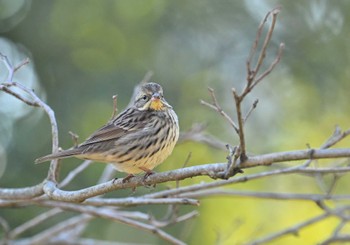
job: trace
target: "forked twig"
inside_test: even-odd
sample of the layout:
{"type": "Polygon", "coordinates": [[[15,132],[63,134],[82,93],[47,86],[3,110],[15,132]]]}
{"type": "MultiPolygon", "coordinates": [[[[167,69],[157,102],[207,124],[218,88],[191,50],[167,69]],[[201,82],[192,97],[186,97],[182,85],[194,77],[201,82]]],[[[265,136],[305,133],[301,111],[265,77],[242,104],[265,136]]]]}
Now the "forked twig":
{"type": "MultiPolygon", "coordinates": [[[[57,124],[53,110],[36,95],[34,91],[21,84],[22,83],[13,82],[13,76],[15,72],[25,65],[29,63],[29,59],[27,58],[23,60],[20,64],[16,66],[12,65],[6,56],[0,53],[0,57],[3,61],[8,71],[7,82],[0,84],[0,89],[9,94],[9,90],[7,89],[4,90],[4,87],[10,88],[11,87],[15,87],[21,90],[27,94],[31,97],[33,101],[29,104],[35,106],[43,108],[49,118],[51,124],[52,142],[52,152],[57,152],[59,147],[58,138],[58,129],[57,124]]],[[[51,163],[47,178],[52,181],[57,182],[59,172],[58,169],[58,164],[57,160],[52,160],[51,163]]],[[[28,100],[24,99],[21,95],[14,96],[19,99],[25,103],[28,104],[28,100]]],[[[13,95],[14,91],[11,91],[10,94],[13,95]]]]}
{"type": "Polygon", "coordinates": [[[279,62],[281,58],[284,45],[282,42],[280,45],[276,57],[267,69],[260,74],[260,70],[265,59],[267,48],[271,40],[272,35],[274,31],[278,13],[280,12],[280,7],[278,7],[267,13],[258,28],[256,36],[246,62],[247,73],[245,86],[241,92],[237,92],[235,88],[232,88],[232,93],[234,100],[237,119],[237,123],[222,110],[217,101],[213,89],[208,88],[213,102],[212,104],[202,101],[201,103],[220,113],[233,127],[239,138],[239,156],[242,163],[247,160],[246,149],[246,145],[244,131],[244,124],[259,101],[257,99],[246,114],[246,116],[243,116],[242,107],[242,103],[244,99],[258,83],[262,81],[275,67],[279,62]],[[257,60],[254,68],[252,68],[253,60],[258,50],[258,44],[262,37],[262,31],[270,15],[272,20],[266,35],[261,49],[259,52],[257,60]]]}

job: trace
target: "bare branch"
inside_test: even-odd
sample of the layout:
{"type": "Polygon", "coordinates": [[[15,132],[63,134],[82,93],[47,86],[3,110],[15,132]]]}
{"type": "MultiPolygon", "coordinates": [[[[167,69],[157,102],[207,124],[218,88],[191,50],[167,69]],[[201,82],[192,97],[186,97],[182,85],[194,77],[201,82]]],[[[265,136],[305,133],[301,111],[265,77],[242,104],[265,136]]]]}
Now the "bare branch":
{"type": "Polygon", "coordinates": [[[165,198],[151,199],[132,197],[128,197],[130,198],[95,198],[86,200],[83,204],[87,205],[98,206],[126,206],[147,205],[160,205],[179,204],[188,205],[199,206],[199,201],[197,200],[186,198],[165,198]]]}
{"type": "MultiPolygon", "coordinates": [[[[280,8],[278,7],[269,12],[266,16],[266,17],[264,21],[265,24],[266,20],[270,14],[272,14],[272,18],[270,27],[264,41],[258,58],[257,63],[252,75],[248,81],[254,81],[256,75],[258,74],[262,64],[266,56],[266,52],[268,45],[270,42],[275,26],[277,19],[277,15],[279,14],[280,10],[280,8]]],[[[260,38],[260,36],[256,37],[259,38],[258,41],[260,38]]]]}
{"type": "Polygon", "coordinates": [[[35,197],[41,196],[44,192],[43,191],[43,183],[41,183],[39,184],[34,186],[21,188],[0,188],[0,200],[3,199],[22,200],[31,199],[35,197]]]}
{"type": "Polygon", "coordinates": [[[223,109],[222,109],[217,100],[213,89],[212,88],[208,88],[208,90],[213,102],[213,104],[211,104],[202,100],[201,99],[201,104],[209,107],[210,108],[215,110],[221,114],[226,121],[228,121],[230,125],[234,128],[234,129],[238,134],[238,128],[234,122],[223,109]]]}
{"type": "Polygon", "coordinates": [[[37,107],[39,107],[39,104],[36,103],[29,100],[25,98],[21,95],[15,92],[10,89],[9,88],[9,84],[5,83],[1,84],[0,85],[0,90],[1,90],[13,96],[23,102],[30,106],[37,107]]]}
{"type": "Polygon", "coordinates": [[[282,56],[282,55],[284,48],[284,43],[281,43],[279,47],[278,52],[275,59],[271,64],[268,69],[267,69],[257,78],[256,79],[252,84],[250,88],[252,89],[268,75],[270,74],[275,67],[279,62],[282,56]]]}
{"type": "Polygon", "coordinates": [[[89,221],[95,217],[88,215],[84,214],[66,220],[35,235],[29,239],[24,240],[28,244],[47,244],[52,240],[62,233],[67,233],[77,226],[78,226],[82,223],[89,221]]]}
{"type": "Polygon", "coordinates": [[[350,135],[350,129],[347,130],[342,132],[339,126],[336,126],[334,131],[331,137],[327,139],[325,143],[321,146],[321,149],[324,149],[329,148],[333,146],[340,141],[349,135],[350,135]]]}
{"type": "Polygon", "coordinates": [[[200,214],[197,211],[193,211],[178,217],[174,217],[174,218],[167,221],[160,221],[152,220],[151,223],[157,227],[161,228],[162,227],[166,227],[170,225],[186,221],[190,219],[192,219],[198,216],[200,214]]]}
{"type": "Polygon", "coordinates": [[[177,144],[181,144],[182,142],[189,141],[199,142],[214,148],[224,150],[226,149],[226,143],[223,142],[213,136],[206,133],[204,133],[204,131],[206,127],[206,125],[197,123],[192,125],[191,129],[185,132],[181,132],[180,135],[179,139],[177,144]]]}
{"type": "Polygon", "coordinates": [[[241,106],[242,102],[247,94],[251,92],[253,88],[269,74],[275,67],[279,63],[284,45],[282,42],[280,45],[279,50],[277,55],[275,59],[271,64],[269,68],[267,69],[258,77],[257,76],[259,73],[261,67],[266,56],[266,51],[271,39],[275,26],[280,9],[279,7],[278,7],[267,13],[260,25],[257,32],[256,38],[253,44],[249,55],[246,63],[247,71],[247,79],[245,87],[239,95],[233,87],[232,92],[235,103],[236,112],[237,118],[237,124],[222,110],[218,103],[214,93],[213,89],[209,88],[210,95],[212,98],[213,103],[211,104],[204,101],[201,101],[202,104],[208,106],[208,107],[217,111],[232,125],[239,137],[239,141],[240,141],[238,149],[239,149],[241,163],[247,159],[246,150],[246,146],[244,132],[244,124],[251,112],[256,106],[257,102],[254,103],[252,108],[248,111],[247,116],[243,117],[241,106]],[[271,14],[272,16],[271,24],[270,26],[262,46],[256,65],[254,69],[251,68],[251,64],[254,57],[257,51],[257,47],[260,40],[263,28],[266,23],[268,18],[271,14]]]}
{"type": "Polygon", "coordinates": [[[260,239],[247,243],[247,244],[252,245],[256,245],[265,243],[276,239],[282,236],[289,234],[295,235],[296,236],[302,228],[309,226],[312,224],[316,223],[327,218],[332,214],[328,213],[324,213],[322,214],[317,216],[313,218],[307,220],[296,225],[276,233],[272,234],[260,239]]]}
{"type": "Polygon", "coordinates": [[[45,221],[51,217],[52,217],[62,212],[63,211],[57,208],[54,208],[44,213],[40,214],[34,218],[26,222],[12,230],[9,234],[9,236],[11,239],[15,238],[24,232],[36,226],[44,221],[45,221]]]}
{"type": "MultiPolygon", "coordinates": [[[[263,29],[268,19],[272,12],[276,12],[276,15],[278,12],[276,11],[280,11],[280,8],[278,7],[270,11],[266,14],[264,18],[261,22],[258,28],[256,35],[256,37],[250,51],[248,58],[246,62],[247,72],[247,81],[251,80],[251,76],[253,72],[252,67],[251,69],[251,64],[255,55],[257,51],[258,44],[262,34],[263,29]]],[[[271,30],[270,32],[272,33],[271,30]]]]}
{"type": "Polygon", "coordinates": [[[114,119],[117,115],[118,110],[117,105],[117,95],[113,95],[112,97],[113,101],[113,110],[112,115],[110,121],[114,119]]]}
{"type": "MultiPolygon", "coordinates": [[[[181,194],[194,192],[200,190],[209,189],[218,187],[230,184],[246,182],[252,180],[283,174],[303,173],[312,174],[316,173],[323,174],[327,174],[337,172],[341,173],[350,172],[350,167],[334,168],[329,168],[307,169],[301,168],[300,166],[290,167],[291,168],[280,169],[269,171],[233,178],[226,180],[221,180],[213,182],[197,184],[195,185],[182,187],[175,189],[160,191],[155,193],[149,194],[142,196],[145,198],[156,198],[172,196],[177,196],[181,194]]],[[[226,164],[225,165],[217,164],[217,169],[222,171],[226,164]]],[[[182,195],[180,196],[184,197],[187,195],[182,195]]]]}
{"type": "Polygon", "coordinates": [[[0,217],[0,226],[3,230],[4,236],[3,234],[3,239],[0,240],[0,242],[5,242],[3,243],[7,244],[10,237],[10,236],[9,232],[10,228],[8,223],[4,218],[0,217]]]}
{"type": "Polygon", "coordinates": [[[79,145],[78,144],[78,138],[79,138],[78,134],[75,133],[71,131],[68,132],[72,138],[73,144],[75,146],[79,145]]]}
{"type": "Polygon", "coordinates": [[[184,194],[179,196],[185,196],[189,198],[207,198],[221,196],[231,196],[238,197],[257,198],[265,199],[286,200],[306,200],[316,202],[316,201],[331,200],[350,200],[350,195],[339,195],[317,194],[308,193],[310,194],[285,193],[265,192],[243,191],[232,190],[222,189],[211,189],[209,190],[202,190],[190,193],[184,194]]]}
{"type": "Polygon", "coordinates": [[[350,240],[350,235],[336,235],[338,236],[333,236],[318,244],[321,245],[328,245],[334,243],[340,242],[344,243],[345,242],[349,242],[350,240]]]}
{"type": "MultiPolygon", "coordinates": [[[[2,83],[1,88],[5,87],[9,88],[12,87],[16,87],[18,88],[27,94],[32,98],[33,102],[29,103],[34,106],[38,106],[44,109],[49,118],[51,124],[52,138],[52,152],[57,152],[59,147],[58,140],[58,132],[57,123],[55,118],[54,111],[46,104],[35,94],[33,90],[29,89],[23,85],[19,83],[12,81],[14,73],[30,61],[26,59],[16,66],[14,66],[11,64],[6,56],[0,53],[0,57],[3,61],[8,70],[7,83],[2,83]]],[[[56,159],[51,162],[50,169],[48,175],[48,179],[49,179],[55,182],[58,178],[58,163],[56,159]]],[[[22,101],[28,105],[28,100],[25,99],[23,100],[21,95],[13,91],[9,93],[22,101]]],[[[9,90],[4,89],[7,91],[9,90]]]]}
{"type": "Polygon", "coordinates": [[[220,178],[227,179],[233,176],[238,173],[243,173],[243,171],[238,167],[237,162],[240,156],[240,148],[236,146],[233,149],[228,143],[226,146],[229,151],[229,155],[225,158],[228,160],[227,167],[227,168],[223,174],[224,175],[220,178]]]}
{"type": "Polygon", "coordinates": [[[139,84],[134,87],[134,90],[130,100],[128,106],[129,107],[133,104],[138,91],[139,90],[141,85],[145,83],[149,82],[153,75],[153,72],[152,71],[148,71],[144,76],[143,78],[139,83],[139,84]]]}
{"type": "Polygon", "coordinates": [[[13,78],[13,77],[15,70],[9,60],[7,56],[6,56],[1,53],[0,52],[0,57],[2,60],[8,71],[7,82],[12,82],[13,78]]]}
{"type": "Polygon", "coordinates": [[[259,101],[257,98],[253,103],[251,107],[247,113],[243,120],[243,122],[246,122],[253,110],[256,108],[259,101]]]}
{"type": "MultiPolygon", "coordinates": [[[[156,173],[150,176],[145,181],[142,176],[138,176],[131,178],[128,182],[124,182],[120,179],[104,183],[87,188],[75,191],[64,191],[57,188],[54,182],[48,181],[44,184],[44,191],[52,199],[63,201],[80,202],[94,196],[100,195],[113,190],[129,188],[134,188],[138,186],[151,185],[171,181],[180,180],[197,176],[201,176],[205,175],[216,178],[218,173],[227,169],[227,163],[218,163],[216,164],[208,164],[189,167],[161,173],[156,173]]],[[[245,168],[263,165],[269,165],[275,162],[280,162],[310,159],[310,152],[312,151],[313,159],[338,158],[350,157],[350,149],[322,149],[312,150],[303,150],[266,154],[264,155],[249,157],[244,163],[237,161],[237,165],[241,168],[245,168]]],[[[335,172],[348,168],[332,168],[331,172],[335,172]]],[[[319,171],[317,170],[307,169],[302,171],[319,171]]]]}
{"type": "Polygon", "coordinates": [[[62,202],[58,204],[57,202],[45,202],[45,206],[54,207],[58,207],[62,209],[86,214],[91,215],[95,217],[105,218],[110,220],[128,225],[151,233],[156,235],[166,241],[172,244],[186,244],[181,241],[175,238],[169,234],[154,226],[150,224],[146,224],[126,217],[121,215],[118,211],[115,211],[111,209],[103,208],[98,208],[69,203],[64,203],[62,202]]]}
{"type": "Polygon", "coordinates": [[[69,184],[74,178],[88,167],[92,162],[91,160],[85,160],[85,161],[81,163],[78,167],[71,171],[69,173],[65,179],[60,182],[59,187],[61,188],[69,184]]]}
{"type": "Polygon", "coordinates": [[[23,60],[22,61],[22,62],[15,66],[13,70],[14,73],[20,69],[21,67],[26,65],[29,64],[30,61],[28,57],[23,60]]]}

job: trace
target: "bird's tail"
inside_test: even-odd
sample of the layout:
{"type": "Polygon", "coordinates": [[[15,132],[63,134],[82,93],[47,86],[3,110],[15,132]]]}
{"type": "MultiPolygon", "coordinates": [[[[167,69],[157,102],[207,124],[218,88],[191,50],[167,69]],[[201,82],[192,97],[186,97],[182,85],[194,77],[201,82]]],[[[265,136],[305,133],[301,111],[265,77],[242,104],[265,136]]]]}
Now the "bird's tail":
{"type": "Polygon", "coordinates": [[[54,159],[59,159],[71,157],[77,155],[78,155],[81,153],[81,149],[75,148],[77,149],[72,148],[74,149],[70,149],[55,153],[50,154],[39,158],[35,160],[35,164],[42,163],[48,161],[50,161],[54,159]]]}

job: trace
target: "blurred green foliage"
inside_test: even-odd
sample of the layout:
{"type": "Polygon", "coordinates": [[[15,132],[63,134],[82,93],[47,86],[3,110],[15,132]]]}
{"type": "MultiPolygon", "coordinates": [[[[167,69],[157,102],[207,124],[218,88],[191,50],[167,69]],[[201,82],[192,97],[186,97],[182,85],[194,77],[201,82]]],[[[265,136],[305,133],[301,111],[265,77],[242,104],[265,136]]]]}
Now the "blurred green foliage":
{"type": "MultiPolygon", "coordinates": [[[[208,126],[207,131],[224,141],[233,145],[237,143],[237,137],[229,126],[218,114],[200,105],[199,99],[210,101],[207,90],[208,85],[215,89],[218,99],[225,111],[234,117],[234,106],[230,89],[234,87],[241,89],[245,80],[245,62],[258,25],[267,11],[280,4],[282,9],[266,60],[271,61],[280,42],[284,42],[286,46],[281,62],[273,73],[248,96],[245,106],[246,111],[255,99],[259,97],[259,103],[246,125],[248,151],[254,154],[305,148],[307,143],[317,148],[332,132],[336,123],[345,128],[349,127],[350,98],[349,46],[350,5],[348,1],[313,0],[309,1],[224,1],[196,1],[134,0],[128,1],[108,0],[12,1],[0,0],[0,26],[1,38],[12,45],[11,50],[0,45],[0,51],[9,56],[16,52],[22,58],[29,56],[38,79],[32,85],[55,111],[60,131],[60,145],[65,149],[72,145],[68,130],[79,134],[82,140],[108,120],[112,111],[112,95],[117,94],[119,112],[128,104],[133,88],[150,69],[155,73],[153,80],[163,85],[166,97],[178,113],[182,130],[189,129],[194,122],[205,122],[208,126]]],[[[209,198],[202,201],[199,218],[171,228],[169,232],[191,244],[238,244],[291,225],[320,213],[313,203],[294,201],[276,201],[236,198],[209,198]]],[[[20,117],[10,117],[0,107],[0,187],[17,187],[37,184],[45,178],[48,165],[33,166],[34,158],[50,152],[51,137],[48,120],[42,112],[23,106],[20,117]]],[[[227,187],[242,190],[263,190],[267,191],[315,193],[321,192],[314,179],[300,176],[280,176],[227,187]]],[[[163,171],[182,167],[189,152],[193,153],[188,165],[216,162],[224,162],[226,153],[195,143],[183,143],[176,148],[172,156],[156,170],[163,171]]],[[[122,225],[96,220],[89,226],[84,235],[92,238],[119,240],[129,242],[147,242],[157,244],[163,243],[153,236],[122,225]],[[143,236],[134,236],[135,231],[143,236]]],[[[302,231],[297,238],[289,237],[283,239],[283,244],[311,244],[326,238],[336,223],[330,219],[302,231]]],[[[74,189],[94,184],[103,169],[103,164],[94,164],[67,188],[74,189]]],[[[37,214],[39,210],[34,208],[29,211],[5,209],[0,210],[0,214],[14,227],[37,214]]],[[[73,159],[62,165],[61,175],[65,176],[79,161],[73,159]]],[[[160,217],[166,213],[166,207],[140,207],[160,217]]],[[[203,177],[186,180],[182,185],[209,180],[203,177]]],[[[342,180],[342,186],[337,186],[336,192],[345,192],[344,186],[349,185],[348,180],[342,180]]],[[[110,194],[112,196],[130,196],[129,190],[110,194]]],[[[249,173],[267,170],[267,168],[258,168],[245,171],[249,173]]],[[[156,188],[174,187],[174,183],[167,183],[156,188]]],[[[0,66],[0,78],[4,78],[5,67],[0,66]]],[[[9,100],[10,96],[0,93],[0,99],[9,100]]],[[[15,110],[12,103],[6,103],[6,109],[15,110]]],[[[349,140],[345,140],[340,146],[349,147],[349,140]]],[[[26,84],[26,77],[21,76],[19,81],[26,84]]],[[[140,188],[137,193],[153,191],[140,188]]]]}

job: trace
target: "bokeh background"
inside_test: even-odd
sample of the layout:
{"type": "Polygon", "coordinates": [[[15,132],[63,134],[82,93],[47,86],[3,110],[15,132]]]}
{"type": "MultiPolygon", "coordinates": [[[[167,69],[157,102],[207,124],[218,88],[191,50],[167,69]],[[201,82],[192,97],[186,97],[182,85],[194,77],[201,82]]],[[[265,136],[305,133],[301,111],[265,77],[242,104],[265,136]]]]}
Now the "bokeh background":
{"type": "MultiPolygon", "coordinates": [[[[282,9],[265,62],[271,62],[281,41],[285,43],[283,58],[273,73],[248,96],[245,104],[246,110],[257,97],[259,103],[246,125],[248,151],[254,154],[305,148],[307,143],[316,148],[329,136],[337,125],[345,129],[349,127],[350,92],[350,1],[317,0],[303,1],[271,0],[219,1],[111,0],[100,1],[94,0],[0,0],[0,51],[16,64],[28,56],[32,62],[16,74],[15,80],[33,88],[55,111],[59,128],[60,146],[68,149],[73,143],[67,131],[78,133],[81,141],[110,118],[112,111],[112,95],[118,94],[118,107],[121,111],[128,103],[134,87],[149,70],[154,72],[153,80],[163,85],[167,100],[172,104],[179,116],[182,131],[189,130],[194,123],[207,123],[206,131],[225,142],[235,145],[239,141],[231,127],[217,114],[199,103],[200,99],[210,100],[207,87],[214,88],[219,101],[228,114],[234,116],[234,106],[230,88],[241,89],[245,81],[245,62],[260,22],[266,13],[277,5],[282,9]]],[[[194,220],[168,228],[168,232],[190,244],[239,244],[292,225],[321,213],[313,202],[263,200],[222,197],[203,199],[199,208],[200,216],[194,220]]],[[[29,107],[4,93],[0,93],[0,187],[21,187],[37,184],[46,177],[48,165],[33,165],[34,159],[51,151],[51,138],[49,122],[42,110],[29,107]]],[[[323,189],[315,179],[301,176],[280,176],[227,187],[232,189],[306,193],[323,193],[323,189]]],[[[152,235],[126,226],[97,219],[87,227],[83,237],[129,242],[164,243],[152,235]]],[[[186,142],[177,146],[173,154],[157,171],[181,168],[190,151],[192,155],[189,165],[217,162],[225,162],[226,152],[196,143],[186,142]]],[[[300,231],[299,238],[287,237],[274,244],[313,244],[328,237],[337,223],[334,218],[300,231]]],[[[13,228],[44,210],[35,207],[24,209],[0,209],[0,216],[6,219],[13,228]]],[[[104,164],[93,164],[67,188],[72,190],[95,184],[103,168],[104,164]]],[[[152,213],[159,219],[165,215],[167,207],[147,206],[134,209],[152,213]]],[[[79,164],[79,159],[64,160],[61,171],[62,177],[79,164]]],[[[336,193],[348,193],[349,180],[342,180],[336,188],[336,193]]],[[[185,180],[182,185],[210,181],[207,177],[185,180]]],[[[132,195],[130,190],[108,194],[115,197],[132,195]]],[[[246,170],[244,174],[265,171],[273,167],[246,170]]],[[[0,64],[1,83],[6,77],[5,66],[0,64]]],[[[134,195],[155,191],[140,187],[134,195]]],[[[157,186],[157,190],[175,186],[170,183],[157,186]]],[[[58,222],[62,217],[49,221],[46,225],[58,222]]],[[[349,147],[349,140],[345,140],[340,146],[349,147]]],[[[30,236],[38,230],[33,229],[24,235],[30,236]]],[[[192,208],[182,208],[182,213],[192,208]]]]}

